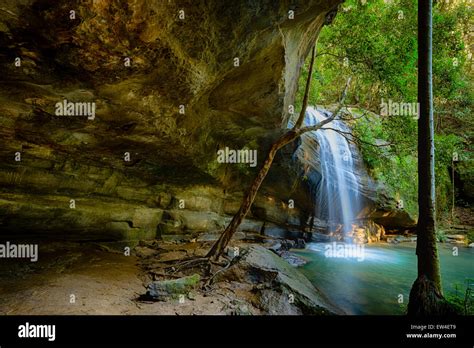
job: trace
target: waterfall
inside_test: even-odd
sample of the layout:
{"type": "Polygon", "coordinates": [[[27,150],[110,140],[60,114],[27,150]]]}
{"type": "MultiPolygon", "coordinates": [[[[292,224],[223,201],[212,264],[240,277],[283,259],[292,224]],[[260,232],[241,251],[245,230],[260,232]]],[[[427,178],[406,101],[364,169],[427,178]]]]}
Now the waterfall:
{"type": "MultiPolygon", "coordinates": [[[[301,144],[295,154],[303,165],[304,173],[310,184],[315,200],[315,217],[328,222],[331,226],[338,226],[341,233],[346,234],[352,230],[354,221],[361,207],[360,190],[358,178],[355,174],[357,170],[355,158],[359,158],[356,147],[348,142],[343,133],[350,133],[350,129],[342,120],[334,120],[324,127],[333,129],[321,129],[317,131],[305,133],[301,138],[301,144]]],[[[307,107],[304,123],[307,126],[315,125],[332,115],[329,111],[307,107]]]]}

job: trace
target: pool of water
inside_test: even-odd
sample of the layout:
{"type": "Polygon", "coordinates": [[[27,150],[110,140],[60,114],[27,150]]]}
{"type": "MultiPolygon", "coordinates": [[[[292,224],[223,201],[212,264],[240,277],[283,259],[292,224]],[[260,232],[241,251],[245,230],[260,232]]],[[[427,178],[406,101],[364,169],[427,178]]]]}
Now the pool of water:
{"type": "MultiPolygon", "coordinates": [[[[409,293],[417,274],[417,266],[415,250],[415,243],[404,243],[396,245],[380,244],[365,245],[363,251],[363,260],[359,257],[325,257],[326,243],[310,243],[305,250],[299,250],[294,252],[310,262],[300,268],[313,284],[329,297],[332,301],[348,314],[363,315],[403,314],[409,299],[409,293]],[[402,299],[404,303],[398,303],[402,299]]],[[[440,259],[443,289],[445,294],[456,291],[456,283],[460,292],[464,294],[466,278],[474,278],[474,248],[458,247],[458,256],[453,255],[453,245],[447,244],[439,244],[438,247],[440,259]]]]}

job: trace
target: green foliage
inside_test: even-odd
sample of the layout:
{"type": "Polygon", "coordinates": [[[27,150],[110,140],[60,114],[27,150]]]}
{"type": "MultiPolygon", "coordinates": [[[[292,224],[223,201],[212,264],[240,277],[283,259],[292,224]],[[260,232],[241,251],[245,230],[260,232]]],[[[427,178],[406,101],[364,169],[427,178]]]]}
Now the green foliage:
{"type": "Polygon", "coordinates": [[[467,240],[467,244],[473,243],[474,241],[474,229],[471,229],[467,231],[466,236],[467,240]]]}
{"type": "MultiPolygon", "coordinates": [[[[381,183],[383,183],[388,194],[393,197],[404,201],[404,209],[412,216],[417,216],[417,162],[414,149],[416,145],[412,143],[408,146],[397,146],[397,142],[403,134],[394,134],[394,130],[385,126],[387,119],[374,114],[370,114],[357,120],[353,125],[353,132],[356,137],[363,140],[359,147],[368,169],[371,176],[381,183]]],[[[407,119],[406,122],[412,122],[407,119]]]]}
{"type": "Polygon", "coordinates": [[[438,219],[440,219],[447,216],[450,208],[452,207],[452,181],[449,169],[452,165],[453,152],[461,152],[462,140],[459,136],[452,134],[447,135],[441,134],[435,134],[435,168],[436,190],[437,213],[438,219]]]}
{"type": "Polygon", "coordinates": [[[457,313],[465,315],[474,315],[474,305],[473,300],[474,290],[472,287],[474,284],[474,279],[468,278],[464,280],[464,284],[458,283],[454,284],[455,291],[449,293],[445,295],[446,300],[454,307],[457,313]]]}
{"type": "MultiPolygon", "coordinates": [[[[346,0],[332,25],[324,27],[318,41],[317,52],[309,100],[310,104],[328,105],[337,101],[347,78],[352,76],[352,82],[348,97],[349,103],[358,108],[373,111],[373,115],[358,120],[353,125],[355,135],[361,140],[360,148],[368,168],[372,175],[384,184],[393,196],[403,199],[408,212],[416,216],[417,206],[417,123],[413,116],[379,116],[382,101],[409,103],[417,101],[417,0],[394,0],[387,4],[384,0],[361,1],[357,0],[346,0]],[[377,147],[366,143],[389,143],[391,146],[377,147]]],[[[450,2],[440,1],[435,3],[433,17],[433,69],[436,164],[436,181],[437,215],[439,219],[445,218],[450,208],[452,191],[451,170],[453,152],[459,153],[460,161],[454,166],[463,180],[472,181],[474,177],[472,142],[474,131],[474,123],[472,117],[473,90],[472,85],[472,58],[468,56],[469,20],[472,16],[472,10],[466,1],[450,2]]],[[[300,109],[307,76],[310,57],[308,57],[300,79],[295,104],[300,109]]]]}
{"type": "Polygon", "coordinates": [[[438,228],[436,231],[436,237],[437,241],[441,242],[443,243],[447,241],[446,233],[442,228],[438,228]]]}

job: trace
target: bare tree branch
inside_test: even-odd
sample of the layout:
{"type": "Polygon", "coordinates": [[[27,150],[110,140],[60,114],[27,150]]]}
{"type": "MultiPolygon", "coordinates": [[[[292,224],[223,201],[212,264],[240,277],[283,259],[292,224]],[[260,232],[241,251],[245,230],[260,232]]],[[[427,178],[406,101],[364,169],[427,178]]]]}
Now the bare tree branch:
{"type": "Polygon", "coordinates": [[[300,136],[300,135],[310,131],[315,131],[321,128],[332,121],[338,116],[340,112],[344,107],[344,103],[347,93],[351,80],[350,76],[346,83],[345,87],[341,95],[340,100],[338,106],[331,116],[315,125],[301,128],[294,130],[296,133],[296,137],[300,136]]]}
{"type": "Polygon", "coordinates": [[[358,137],[352,133],[343,131],[330,127],[325,127],[320,129],[325,130],[331,130],[336,132],[340,134],[346,138],[349,142],[355,143],[364,144],[376,147],[387,147],[393,145],[393,143],[377,144],[371,143],[363,140],[358,137]]]}
{"type": "Polygon", "coordinates": [[[312,74],[316,52],[316,43],[312,50],[312,55],[309,69],[308,74],[303,101],[301,110],[298,119],[293,128],[294,129],[299,129],[302,125],[304,120],[308,102],[309,97],[309,93],[311,82],[312,74]]]}
{"type": "Polygon", "coordinates": [[[364,110],[363,114],[359,116],[356,117],[349,108],[346,107],[347,112],[352,116],[349,118],[340,117],[340,119],[346,121],[357,120],[363,118],[369,114],[367,113],[371,112],[367,110],[364,110]]]}

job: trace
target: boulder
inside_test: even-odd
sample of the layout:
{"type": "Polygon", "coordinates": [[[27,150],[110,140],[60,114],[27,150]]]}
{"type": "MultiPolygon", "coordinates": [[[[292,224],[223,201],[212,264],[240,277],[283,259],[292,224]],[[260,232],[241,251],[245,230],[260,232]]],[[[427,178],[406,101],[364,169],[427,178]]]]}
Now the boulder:
{"type": "Polygon", "coordinates": [[[303,266],[308,263],[306,260],[288,251],[283,251],[279,253],[278,254],[278,255],[288,262],[291,265],[295,267],[298,267],[303,266]]]}
{"type": "Polygon", "coordinates": [[[186,296],[193,290],[197,287],[200,281],[200,277],[197,273],[193,275],[184,277],[177,279],[169,280],[165,280],[155,281],[148,285],[147,290],[146,297],[153,300],[164,301],[171,299],[178,299],[182,295],[186,296]]]}
{"type": "Polygon", "coordinates": [[[318,291],[306,277],[286,261],[271,251],[261,246],[252,246],[245,250],[241,251],[241,260],[230,268],[220,273],[216,277],[216,281],[236,281],[254,284],[255,290],[259,295],[259,303],[262,310],[270,314],[315,314],[324,315],[343,312],[329,302],[329,301],[323,294],[318,291]],[[271,289],[271,291],[265,291],[265,289],[271,289]]]}
{"type": "Polygon", "coordinates": [[[449,234],[444,236],[450,241],[461,242],[465,242],[466,238],[466,236],[461,234],[449,234]]]}
{"type": "Polygon", "coordinates": [[[302,238],[298,238],[296,241],[294,248],[299,249],[305,249],[306,245],[306,241],[302,238]]]}

